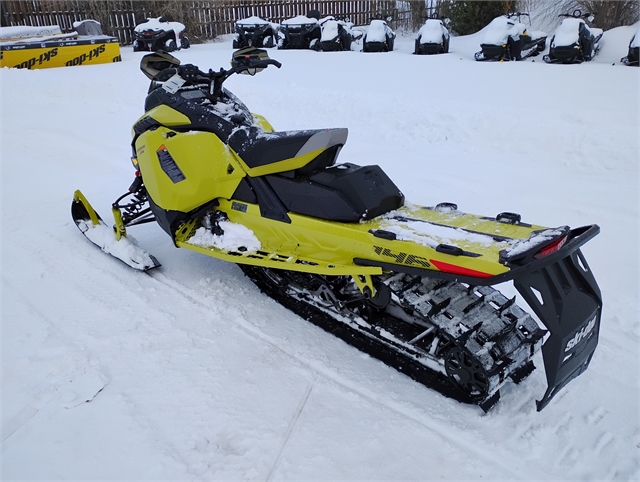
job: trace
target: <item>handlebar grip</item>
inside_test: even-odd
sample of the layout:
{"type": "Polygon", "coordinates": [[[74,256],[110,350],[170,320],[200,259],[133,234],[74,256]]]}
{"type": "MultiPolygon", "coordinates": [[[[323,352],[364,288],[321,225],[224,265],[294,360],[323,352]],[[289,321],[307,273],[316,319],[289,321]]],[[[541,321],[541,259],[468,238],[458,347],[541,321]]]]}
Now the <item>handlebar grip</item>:
{"type": "Polygon", "coordinates": [[[278,68],[282,67],[281,66],[281,63],[273,59],[268,59],[264,60],[254,60],[250,62],[249,63],[245,68],[249,69],[254,68],[265,68],[269,66],[270,65],[274,65],[278,68]]]}

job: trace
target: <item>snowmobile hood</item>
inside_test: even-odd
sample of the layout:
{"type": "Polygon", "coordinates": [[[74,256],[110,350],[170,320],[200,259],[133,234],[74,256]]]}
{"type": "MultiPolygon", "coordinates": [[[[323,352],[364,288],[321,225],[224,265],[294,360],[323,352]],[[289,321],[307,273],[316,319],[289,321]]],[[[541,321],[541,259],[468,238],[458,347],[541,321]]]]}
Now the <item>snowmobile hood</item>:
{"type": "Polygon", "coordinates": [[[185,26],[179,22],[170,22],[161,20],[162,17],[157,18],[150,18],[146,21],[138,25],[133,30],[140,33],[148,30],[157,31],[165,31],[174,30],[176,34],[185,30],[185,26]]]}
{"type": "Polygon", "coordinates": [[[486,28],[483,39],[483,44],[496,45],[501,45],[507,42],[509,37],[513,37],[515,38],[522,34],[526,28],[524,25],[512,19],[503,16],[494,19],[486,28]]]}
{"type": "Polygon", "coordinates": [[[581,23],[588,31],[589,29],[584,20],[577,18],[565,18],[554,33],[554,46],[569,46],[579,41],[579,31],[581,23]]]}
{"type": "Polygon", "coordinates": [[[417,36],[421,39],[421,43],[438,43],[442,42],[442,36],[448,37],[449,33],[441,20],[432,19],[428,19],[424,25],[420,29],[417,36]]]}
{"type": "Polygon", "coordinates": [[[303,15],[300,15],[293,18],[285,20],[281,24],[291,26],[298,25],[310,25],[317,24],[318,20],[314,18],[310,18],[303,15]]]}
{"type": "Polygon", "coordinates": [[[392,34],[391,30],[384,21],[380,20],[372,20],[367,30],[367,41],[372,42],[384,42],[388,33],[392,34]]]}
{"type": "Polygon", "coordinates": [[[267,25],[271,23],[259,17],[255,16],[252,16],[247,18],[239,20],[235,23],[238,25],[267,25]]]}

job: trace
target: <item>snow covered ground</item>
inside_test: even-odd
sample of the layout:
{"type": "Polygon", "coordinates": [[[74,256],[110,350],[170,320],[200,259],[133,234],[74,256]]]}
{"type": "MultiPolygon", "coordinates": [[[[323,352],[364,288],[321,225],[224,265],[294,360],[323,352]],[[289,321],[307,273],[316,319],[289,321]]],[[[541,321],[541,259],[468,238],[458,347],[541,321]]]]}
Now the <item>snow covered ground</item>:
{"type": "MultiPolygon", "coordinates": [[[[2,475],[2,479],[201,480],[399,479],[408,480],[638,480],[640,443],[638,400],[638,249],[639,69],[619,65],[635,29],[626,26],[605,33],[601,51],[592,63],[569,66],[536,62],[482,63],[473,61],[479,36],[452,38],[450,55],[412,56],[413,38],[398,38],[393,53],[269,51],[284,67],[270,68],[255,77],[235,76],[226,83],[253,111],[265,115],[277,130],[348,126],[350,137],[340,161],[381,165],[413,204],[457,203],[462,210],[489,215],[514,210],[526,221],[549,226],[599,224],[603,232],[582,249],[602,289],[604,304],[600,343],[588,371],[569,385],[539,414],[534,409],[547,384],[541,366],[520,386],[506,385],[500,402],[489,414],[440,396],[297,317],[264,296],[232,265],[175,248],[160,227],[146,224],[130,233],[164,265],[149,274],[137,272],[96,249],[77,231],[69,212],[73,191],[80,188],[106,220],[112,203],[134,179],[130,159],[130,126],[141,115],[148,79],[137,70],[141,55],[124,46],[121,63],[30,71],[2,69],[2,475]]],[[[230,65],[231,39],[178,52],[179,59],[205,68],[230,65]]]]}

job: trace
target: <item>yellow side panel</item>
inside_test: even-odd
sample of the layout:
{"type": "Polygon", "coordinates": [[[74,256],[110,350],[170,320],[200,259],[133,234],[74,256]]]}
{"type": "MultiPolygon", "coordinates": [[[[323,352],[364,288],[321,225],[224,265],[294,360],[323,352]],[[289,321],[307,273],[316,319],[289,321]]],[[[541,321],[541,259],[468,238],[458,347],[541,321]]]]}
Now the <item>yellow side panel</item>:
{"type": "Polygon", "coordinates": [[[230,199],[245,174],[232,152],[215,134],[206,132],[194,132],[179,133],[161,126],[157,130],[144,132],[136,141],[135,146],[141,175],[151,199],[160,207],[166,210],[188,212],[218,197],[230,199]]]}
{"type": "Polygon", "coordinates": [[[0,67],[21,68],[31,69],[108,63],[121,61],[119,44],[114,37],[100,40],[84,40],[27,44],[10,44],[0,45],[0,67]]]}

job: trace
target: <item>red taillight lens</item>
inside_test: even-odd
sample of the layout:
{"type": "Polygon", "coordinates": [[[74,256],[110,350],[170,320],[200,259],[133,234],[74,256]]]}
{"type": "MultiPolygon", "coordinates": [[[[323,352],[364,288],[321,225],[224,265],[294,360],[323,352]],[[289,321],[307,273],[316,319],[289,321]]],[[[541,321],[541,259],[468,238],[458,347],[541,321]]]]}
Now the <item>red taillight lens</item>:
{"type": "Polygon", "coordinates": [[[562,246],[566,243],[567,239],[567,235],[563,235],[563,236],[554,241],[537,252],[533,257],[537,259],[547,256],[557,251],[562,248],[562,246]]]}

